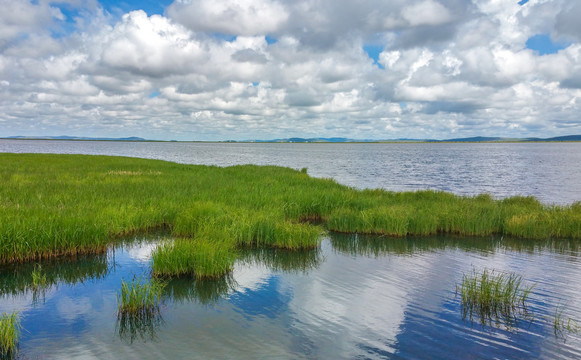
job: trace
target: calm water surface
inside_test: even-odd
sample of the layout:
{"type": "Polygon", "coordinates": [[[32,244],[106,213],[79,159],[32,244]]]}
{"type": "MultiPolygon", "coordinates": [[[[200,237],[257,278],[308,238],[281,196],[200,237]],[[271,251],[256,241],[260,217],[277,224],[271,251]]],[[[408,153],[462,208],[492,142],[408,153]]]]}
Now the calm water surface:
{"type": "MultiPolygon", "coordinates": [[[[193,359],[304,359],[532,359],[581,359],[581,334],[573,332],[554,333],[555,312],[562,311],[562,318],[581,321],[581,242],[563,240],[558,242],[483,238],[426,238],[395,239],[329,234],[317,250],[293,253],[281,251],[250,251],[242,253],[231,276],[218,281],[198,282],[184,278],[168,283],[160,315],[140,324],[128,324],[117,320],[117,297],[122,279],[150,276],[151,253],[161,239],[157,238],[136,239],[112,248],[107,254],[41,263],[50,285],[42,290],[31,290],[33,264],[0,267],[0,311],[19,311],[24,329],[20,344],[20,356],[24,359],[193,359]],[[455,293],[463,274],[486,268],[522,274],[527,284],[536,284],[531,295],[527,316],[518,316],[516,323],[502,320],[483,323],[463,317],[460,300],[455,293]]],[[[335,178],[338,182],[359,188],[378,187],[394,190],[439,189],[461,194],[490,193],[498,197],[518,194],[536,196],[546,203],[568,204],[581,199],[581,144],[229,144],[15,141],[0,140],[0,152],[37,152],[103,154],[162,159],[184,163],[227,166],[246,163],[284,165],[295,168],[307,167],[312,176],[335,178]]]]}
{"type": "Polygon", "coordinates": [[[243,164],[276,165],[300,169],[306,167],[311,176],[333,178],[343,184],[360,188],[382,188],[394,191],[405,191],[423,189],[437,189],[465,195],[472,195],[486,192],[498,197],[517,195],[533,195],[545,203],[568,204],[581,200],[581,143],[476,143],[436,144],[432,143],[394,144],[291,144],[287,143],[247,144],[229,143],[113,142],[91,141],[50,141],[0,140],[0,152],[65,153],[115,155],[167,160],[181,163],[226,166],[243,164]]]}
{"type": "Polygon", "coordinates": [[[24,329],[20,348],[23,358],[196,359],[220,358],[243,359],[271,358],[348,359],[448,359],[452,358],[573,359],[581,357],[581,337],[574,333],[554,334],[553,321],[556,309],[564,309],[564,316],[577,319],[581,309],[579,276],[581,267],[579,242],[521,242],[494,239],[439,238],[391,239],[330,234],[318,250],[296,253],[270,250],[243,253],[231,277],[213,282],[197,282],[186,278],[168,283],[160,316],[149,323],[125,327],[117,321],[116,297],[122,279],[149,275],[150,255],[158,240],[153,239],[127,244],[105,255],[88,257],[76,261],[46,262],[42,265],[51,286],[42,292],[30,289],[30,272],[33,265],[4,267],[0,273],[0,309],[20,312],[24,329]],[[536,283],[529,306],[530,318],[524,316],[517,324],[501,323],[481,324],[479,320],[463,319],[459,298],[455,297],[455,289],[463,274],[483,267],[522,273],[529,284],[536,283]]]}

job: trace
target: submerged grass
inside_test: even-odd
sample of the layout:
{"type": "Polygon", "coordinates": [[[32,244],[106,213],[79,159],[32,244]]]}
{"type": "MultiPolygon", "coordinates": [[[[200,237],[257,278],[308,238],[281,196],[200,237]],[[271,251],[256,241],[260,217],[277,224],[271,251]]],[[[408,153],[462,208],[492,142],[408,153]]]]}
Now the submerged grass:
{"type": "Polygon", "coordinates": [[[480,273],[473,270],[472,274],[464,274],[462,282],[457,288],[457,293],[461,296],[463,315],[465,319],[468,315],[472,320],[476,315],[484,324],[488,321],[502,319],[509,323],[515,321],[518,315],[527,313],[527,298],[535,285],[528,286],[524,285],[522,276],[514,273],[496,272],[485,269],[480,273]]]}
{"type": "Polygon", "coordinates": [[[449,234],[480,236],[494,234],[534,239],[581,239],[581,203],[565,206],[547,206],[530,197],[519,197],[497,200],[488,195],[465,197],[434,191],[397,193],[381,190],[358,190],[341,185],[332,180],[311,178],[306,172],[281,167],[248,165],[223,168],[211,166],[187,165],[155,160],[100,156],[36,154],[0,154],[0,264],[44,259],[68,255],[103,253],[115,239],[130,234],[164,228],[180,239],[164,245],[155,253],[154,273],[161,275],[193,274],[199,278],[220,276],[230,270],[238,248],[276,248],[298,250],[318,248],[321,235],[325,230],[395,236],[449,234]]]}
{"type": "Polygon", "coordinates": [[[555,308],[555,312],[553,324],[555,336],[564,338],[568,333],[572,333],[577,334],[581,332],[581,325],[576,321],[570,317],[563,314],[565,310],[565,306],[559,306],[555,308]]]}
{"type": "Polygon", "coordinates": [[[18,313],[13,313],[9,314],[4,312],[0,316],[0,358],[5,359],[11,359],[15,357],[17,353],[19,340],[21,331],[20,319],[18,313]]]}

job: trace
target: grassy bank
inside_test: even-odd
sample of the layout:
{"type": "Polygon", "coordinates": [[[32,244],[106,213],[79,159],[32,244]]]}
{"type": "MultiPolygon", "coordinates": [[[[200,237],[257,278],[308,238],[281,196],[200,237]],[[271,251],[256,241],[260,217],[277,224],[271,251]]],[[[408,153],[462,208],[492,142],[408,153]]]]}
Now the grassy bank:
{"type": "Polygon", "coordinates": [[[544,205],[531,197],[515,197],[498,201],[487,195],[463,197],[441,192],[429,191],[397,193],[380,190],[357,190],[338,184],[334,180],[310,178],[305,172],[279,167],[246,165],[225,168],[179,164],[154,160],[99,156],[35,154],[0,154],[0,263],[20,262],[58,256],[103,252],[117,237],[164,228],[179,240],[160,247],[154,254],[154,272],[160,275],[193,274],[198,278],[219,276],[230,271],[237,249],[242,247],[295,249],[317,249],[321,233],[327,230],[396,236],[444,234],[481,235],[498,234],[532,239],[581,238],[581,204],[564,207],[544,205]],[[209,259],[210,270],[200,263],[209,259]],[[305,220],[317,220],[317,226],[305,220]]]}

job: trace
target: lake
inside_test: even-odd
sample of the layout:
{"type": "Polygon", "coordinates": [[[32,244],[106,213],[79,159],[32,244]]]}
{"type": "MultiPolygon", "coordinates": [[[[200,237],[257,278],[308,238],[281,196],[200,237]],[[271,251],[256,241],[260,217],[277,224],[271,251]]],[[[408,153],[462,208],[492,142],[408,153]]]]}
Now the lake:
{"type": "MultiPolygon", "coordinates": [[[[398,239],[330,233],[322,239],[320,249],[298,252],[275,250],[249,250],[241,252],[232,275],[217,281],[174,280],[168,283],[159,315],[139,324],[121,322],[117,317],[117,297],[122,279],[149,278],[151,253],[164,234],[126,239],[106,254],[42,262],[41,266],[49,281],[45,289],[31,289],[31,273],[36,264],[13,265],[0,267],[0,311],[20,311],[24,331],[20,343],[21,358],[177,359],[181,358],[282,359],[448,359],[452,358],[581,359],[581,333],[562,328],[555,332],[555,313],[560,313],[563,320],[581,321],[581,241],[532,241],[490,237],[484,238],[439,237],[398,239]],[[484,269],[512,272],[522,275],[526,284],[533,285],[526,313],[513,318],[478,319],[464,316],[456,288],[465,274],[484,269]]],[[[516,194],[536,196],[545,203],[567,204],[581,200],[581,143],[501,144],[235,144],[79,142],[0,140],[0,152],[44,152],[100,154],[145,157],[179,162],[225,166],[245,163],[270,164],[307,169],[312,176],[331,177],[342,183],[359,188],[383,188],[391,190],[441,189],[463,195],[487,192],[498,198],[516,194]]]]}

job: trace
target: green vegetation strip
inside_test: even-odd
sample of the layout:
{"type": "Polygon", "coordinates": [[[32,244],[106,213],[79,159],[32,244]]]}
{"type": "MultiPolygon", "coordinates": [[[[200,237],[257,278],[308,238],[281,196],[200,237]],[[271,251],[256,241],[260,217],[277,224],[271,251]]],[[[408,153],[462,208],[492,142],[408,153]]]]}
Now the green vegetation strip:
{"type": "Polygon", "coordinates": [[[155,160],[100,156],[36,154],[0,154],[0,263],[21,262],[67,255],[102,253],[117,239],[127,235],[164,228],[177,240],[161,245],[154,253],[153,273],[160,276],[193,275],[198,278],[222,276],[230,271],[240,248],[275,248],[295,250],[313,249],[318,247],[322,233],[326,230],[350,233],[381,234],[391,236],[453,234],[477,236],[495,234],[534,239],[581,238],[581,203],[565,206],[547,206],[530,197],[514,197],[496,201],[488,195],[464,197],[438,191],[425,191],[398,193],[380,190],[359,190],[341,185],[330,179],[310,178],[305,172],[281,167],[248,165],[223,168],[211,166],[187,165],[155,160]]]}
{"type": "Polygon", "coordinates": [[[20,319],[18,313],[13,313],[9,314],[4,312],[0,316],[0,358],[5,359],[10,359],[16,356],[21,330],[20,319]]]}

